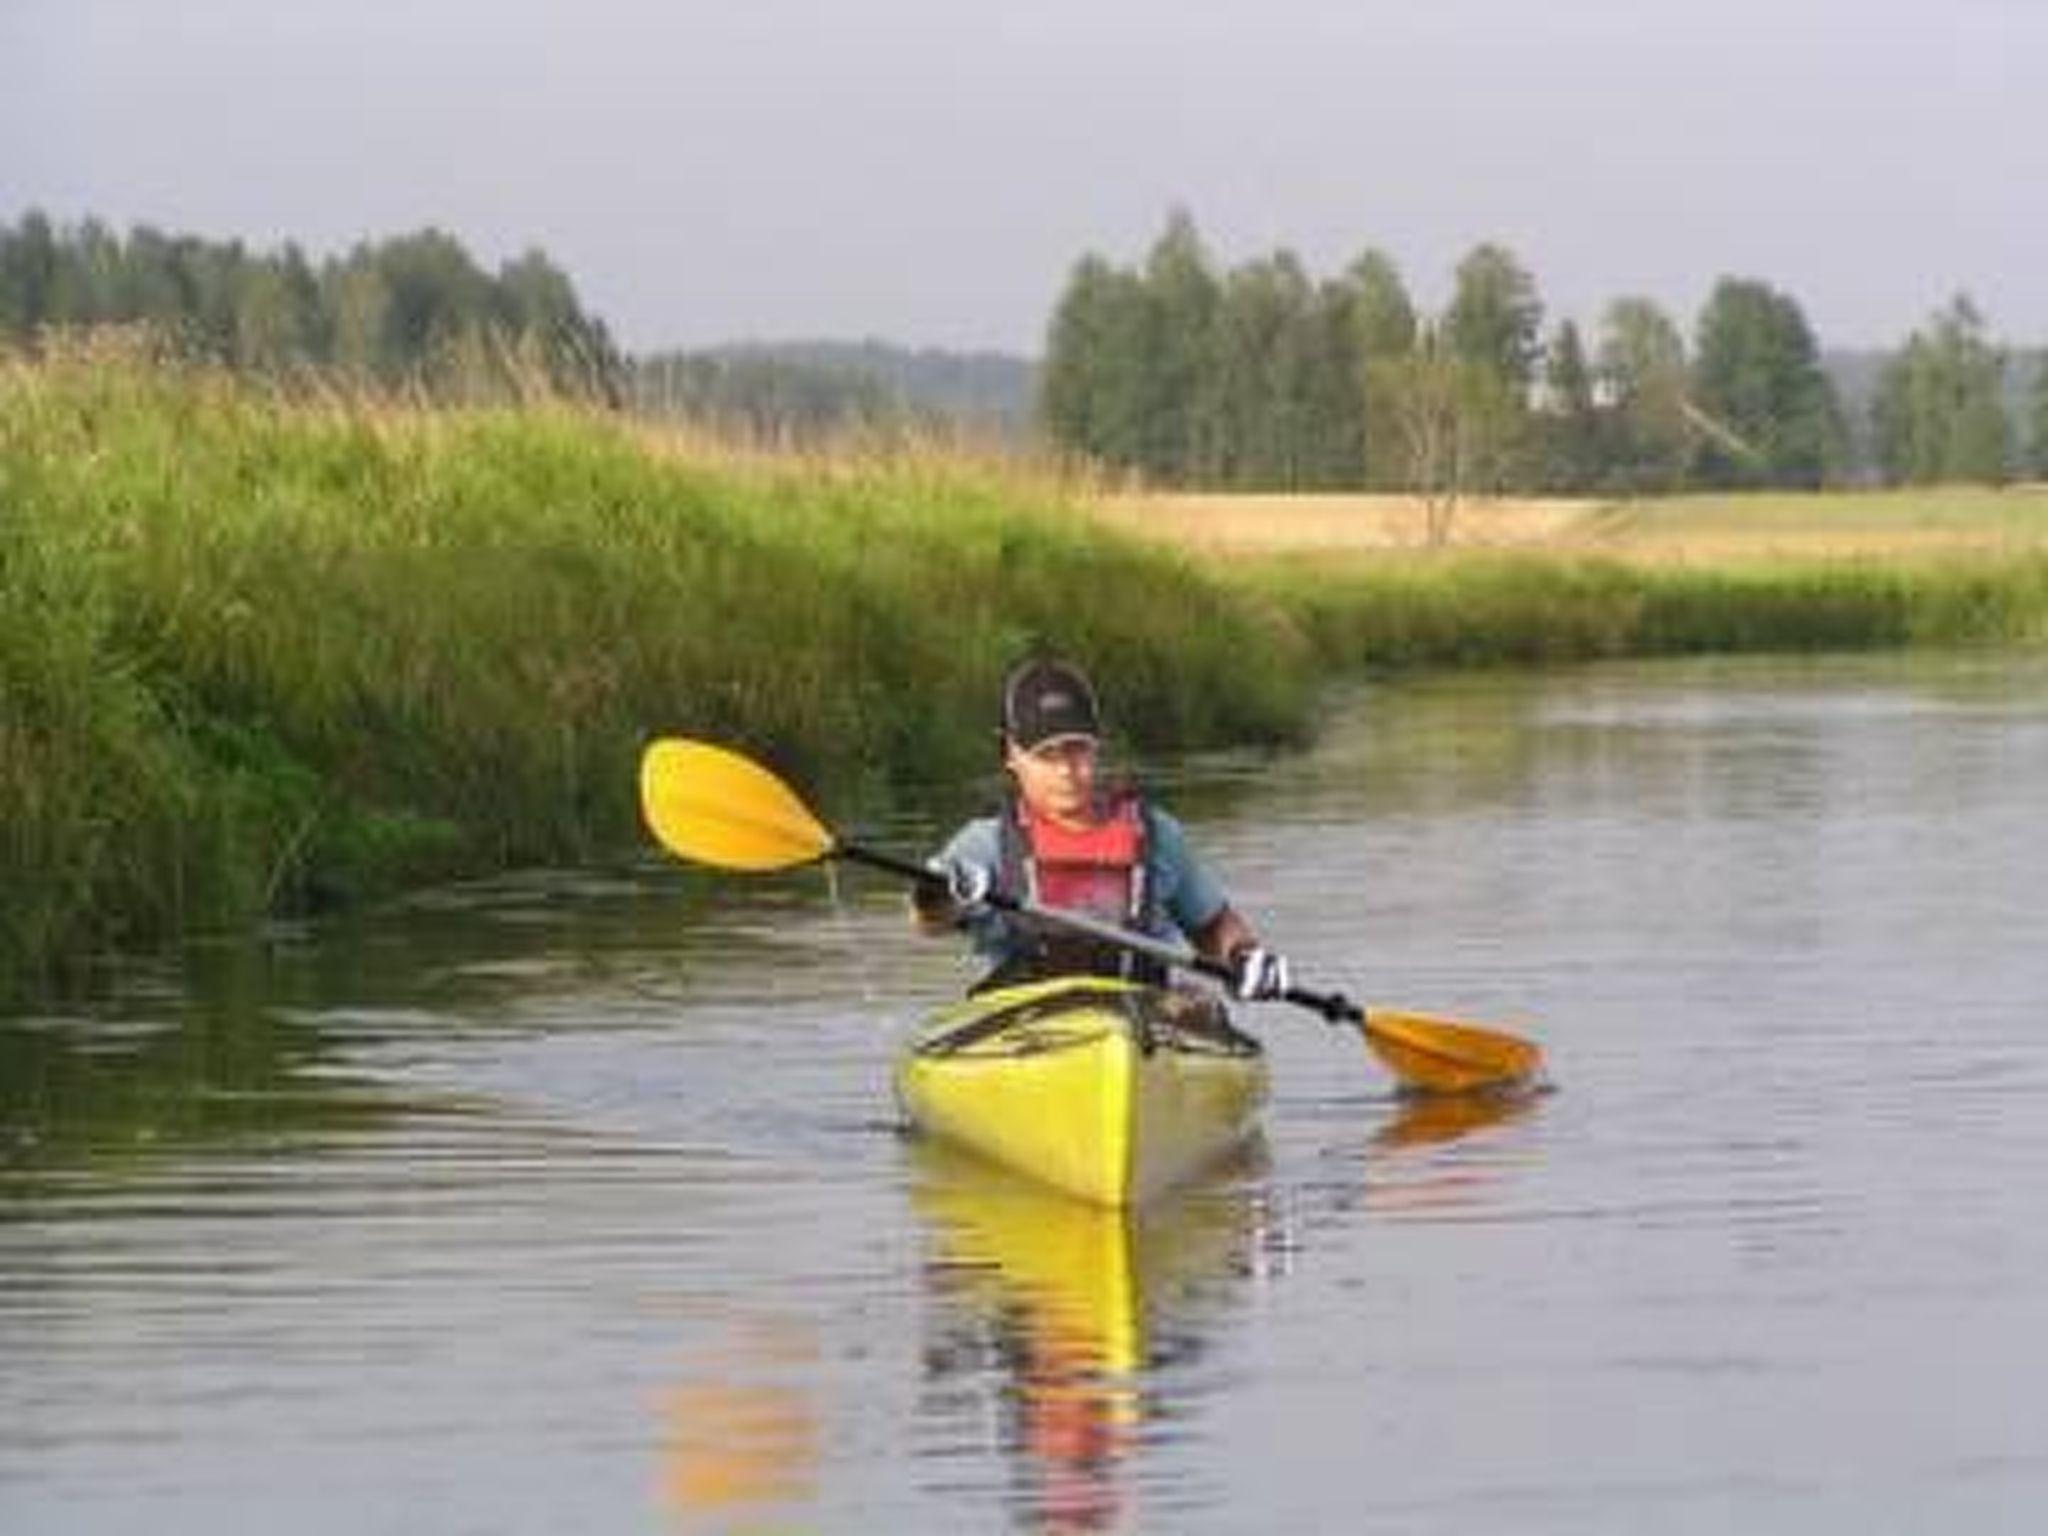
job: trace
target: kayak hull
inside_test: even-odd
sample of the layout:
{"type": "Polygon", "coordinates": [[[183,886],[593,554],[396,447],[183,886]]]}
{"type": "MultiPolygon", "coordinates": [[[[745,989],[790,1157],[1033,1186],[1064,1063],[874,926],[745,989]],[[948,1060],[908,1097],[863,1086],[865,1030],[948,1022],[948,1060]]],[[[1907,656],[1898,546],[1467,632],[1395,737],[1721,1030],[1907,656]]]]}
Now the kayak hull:
{"type": "Polygon", "coordinates": [[[1254,1129],[1269,1086],[1265,1056],[1256,1041],[1232,1027],[1220,1006],[1208,1000],[1106,978],[1074,977],[991,990],[942,1011],[917,1032],[897,1061],[896,1097],[915,1128],[1090,1204],[1114,1208],[1135,1206],[1189,1179],[1244,1141],[1254,1129]]]}

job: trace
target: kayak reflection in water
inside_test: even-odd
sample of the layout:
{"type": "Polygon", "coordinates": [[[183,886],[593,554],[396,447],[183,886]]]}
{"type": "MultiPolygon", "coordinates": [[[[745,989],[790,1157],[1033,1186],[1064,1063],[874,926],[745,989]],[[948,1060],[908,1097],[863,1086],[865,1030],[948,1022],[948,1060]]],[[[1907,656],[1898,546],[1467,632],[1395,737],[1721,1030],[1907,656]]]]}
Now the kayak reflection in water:
{"type": "Polygon", "coordinates": [[[1327,1146],[1312,1162],[1314,1180],[1276,1188],[1268,1148],[1252,1141],[1204,1182],[1133,1213],[1076,1202],[930,1141],[910,1143],[910,1195],[927,1231],[923,1412],[938,1429],[929,1439],[955,1490],[979,1491],[961,1476],[957,1457],[968,1448],[998,1455],[1019,1528],[1062,1533],[1168,1528],[1143,1508],[1149,1496],[1196,1497],[1183,1468],[1147,1461],[1167,1424],[1181,1449],[1213,1439],[1204,1410],[1226,1383],[1217,1373],[1195,1369],[1259,1290],[1282,1284],[1322,1230],[1352,1227],[1359,1209],[1400,1218],[1483,1206],[1502,1165],[1496,1156],[1457,1157],[1457,1145],[1532,1111],[1534,1099],[1482,1096],[1403,1099],[1368,1137],[1327,1146]]]}
{"type": "Polygon", "coordinates": [[[1043,657],[1014,667],[1003,685],[1000,722],[1004,766],[1013,782],[1000,810],[962,825],[930,864],[946,881],[917,887],[912,899],[917,926],[929,935],[964,930],[992,967],[974,991],[1060,976],[1096,974],[1165,986],[1165,967],[1153,958],[1074,931],[1053,931],[988,903],[992,893],[1158,939],[1185,937],[1199,955],[1230,967],[1235,995],[1244,1000],[1276,999],[1288,990],[1288,962],[1263,944],[1192,850],[1179,821],[1127,784],[1108,784],[1100,774],[1100,715],[1093,687],[1078,666],[1043,657]]]}
{"type": "MultiPolygon", "coordinates": [[[[1062,1197],[929,1142],[915,1143],[913,1197],[932,1238],[924,1276],[933,1308],[924,1356],[929,1412],[977,1436],[990,1430],[1007,1467],[1014,1505],[1026,1528],[1052,1533],[1134,1529],[1133,1462],[1143,1450],[1146,1422],[1165,1409],[1157,1367],[1195,1358],[1255,1262],[1261,1202],[1229,1183],[1153,1207],[1144,1220],[1062,1197]]],[[[1240,1174],[1256,1174],[1257,1162],[1249,1157],[1240,1174]]]]}

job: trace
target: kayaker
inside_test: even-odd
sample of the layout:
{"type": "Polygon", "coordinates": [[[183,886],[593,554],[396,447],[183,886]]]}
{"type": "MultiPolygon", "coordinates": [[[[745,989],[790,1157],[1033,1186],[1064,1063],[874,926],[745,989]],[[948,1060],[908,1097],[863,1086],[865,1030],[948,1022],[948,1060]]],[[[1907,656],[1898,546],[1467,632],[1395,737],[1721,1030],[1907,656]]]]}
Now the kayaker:
{"type": "Polygon", "coordinates": [[[933,935],[964,929],[993,967],[974,990],[1067,974],[1102,974],[1161,984],[1167,979],[1159,962],[1100,940],[1035,926],[987,904],[991,891],[1049,908],[1061,908],[1163,940],[1181,936],[1202,955],[1230,966],[1235,994],[1246,1001],[1279,997],[1290,984],[1286,959],[1264,946],[1190,848],[1181,823],[1132,788],[1105,783],[1100,774],[1100,718],[1094,689],[1079,668],[1060,659],[1034,659],[1014,668],[1003,684],[1000,718],[1003,759],[1012,784],[1000,812],[966,822],[930,863],[946,883],[918,887],[912,901],[918,927],[933,935]]]}

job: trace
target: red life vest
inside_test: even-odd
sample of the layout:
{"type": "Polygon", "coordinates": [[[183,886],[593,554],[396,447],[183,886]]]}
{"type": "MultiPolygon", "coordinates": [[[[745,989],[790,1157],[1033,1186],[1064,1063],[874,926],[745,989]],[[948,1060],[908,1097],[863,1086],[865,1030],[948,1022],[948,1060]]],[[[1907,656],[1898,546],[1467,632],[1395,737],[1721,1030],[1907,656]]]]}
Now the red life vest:
{"type": "Polygon", "coordinates": [[[1136,923],[1144,910],[1145,824],[1136,796],[1124,795],[1111,802],[1102,817],[1085,828],[1072,828],[1042,817],[1020,802],[1015,811],[1023,835],[1024,875],[1028,897],[1041,905],[1079,912],[1118,926],[1136,923]]]}
{"type": "MultiPolygon", "coordinates": [[[[1107,798],[1089,827],[1070,829],[1030,813],[1015,794],[1009,797],[999,818],[1000,888],[1037,905],[1078,912],[1112,925],[1147,932],[1153,925],[1153,894],[1148,876],[1149,816],[1137,791],[1125,788],[1107,798]]],[[[981,988],[1056,975],[1095,974],[1163,984],[1167,973],[1160,963],[1119,946],[1083,936],[1013,924],[1010,940],[1014,946],[980,984],[981,988]]]]}

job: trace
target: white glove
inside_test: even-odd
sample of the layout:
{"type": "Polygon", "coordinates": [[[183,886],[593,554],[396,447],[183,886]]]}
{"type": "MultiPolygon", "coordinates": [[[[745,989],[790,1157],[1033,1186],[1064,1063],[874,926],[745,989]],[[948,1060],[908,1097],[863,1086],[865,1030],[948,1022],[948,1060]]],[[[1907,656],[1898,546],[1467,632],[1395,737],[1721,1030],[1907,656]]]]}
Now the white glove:
{"type": "Polygon", "coordinates": [[[1234,973],[1232,988],[1236,998],[1247,1001],[1258,1001],[1278,998],[1286,993],[1290,985],[1288,962],[1282,955],[1255,945],[1240,952],[1232,962],[1234,973]]]}
{"type": "Polygon", "coordinates": [[[973,863],[959,863],[949,866],[946,872],[949,895],[959,915],[966,918],[978,917],[986,910],[988,899],[993,887],[993,875],[986,867],[973,863]]]}

